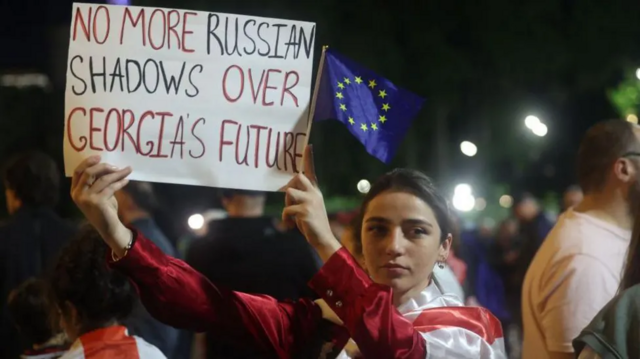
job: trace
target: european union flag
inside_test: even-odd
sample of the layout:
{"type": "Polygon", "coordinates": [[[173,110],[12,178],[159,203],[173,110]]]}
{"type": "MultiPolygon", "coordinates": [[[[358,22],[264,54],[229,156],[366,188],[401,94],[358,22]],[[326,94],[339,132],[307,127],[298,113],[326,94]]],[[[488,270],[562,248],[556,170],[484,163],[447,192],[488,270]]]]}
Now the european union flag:
{"type": "Polygon", "coordinates": [[[423,105],[424,99],[406,90],[399,88],[388,80],[363,67],[355,62],[329,49],[325,49],[325,56],[317,99],[314,120],[322,120],[330,118],[336,119],[343,123],[349,130],[364,146],[371,155],[388,164],[394,156],[411,123],[423,105]]]}

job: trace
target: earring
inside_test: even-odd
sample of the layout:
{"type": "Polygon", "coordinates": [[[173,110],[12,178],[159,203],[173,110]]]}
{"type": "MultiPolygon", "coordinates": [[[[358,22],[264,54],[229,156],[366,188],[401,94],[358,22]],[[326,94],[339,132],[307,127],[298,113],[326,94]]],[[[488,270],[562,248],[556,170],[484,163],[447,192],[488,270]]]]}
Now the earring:
{"type": "Polygon", "coordinates": [[[440,269],[444,269],[445,267],[445,262],[443,261],[438,261],[437,264],[440,269]]]}

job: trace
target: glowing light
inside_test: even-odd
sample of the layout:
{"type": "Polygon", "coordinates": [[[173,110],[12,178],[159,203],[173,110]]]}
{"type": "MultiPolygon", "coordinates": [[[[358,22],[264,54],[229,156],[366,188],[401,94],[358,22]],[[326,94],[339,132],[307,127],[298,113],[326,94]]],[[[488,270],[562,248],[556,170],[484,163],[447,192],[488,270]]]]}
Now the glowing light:
{"type": "Polygon", "coordinates": [[[538,117],[531,115],[529,116],[527,116],[524,121],[526,127],[532,130],[533,130],[533,128],[541,123],[540,119],[538,117]]]}
{"type": "Polygon", "coordinates": [[[640,81],[640,69],[639,67],[636,71],[636,76],[640,81]]]}
{"type": "Polygon", "coordinates": [[[513,198],[509,195],[505,195],[507,194],[500,196],[499,202],[500,206],[504,207],[505,208],[510,208],[513,204],[513,198]]]}
{"type": "Polygon", "coordinates": [[[485,199],[480,197],[475,199],[475,210],[480,211],[484,210],[485,209],[487,204],[485,199]]]}
{"type": "Polygon", "coordinates": [[[472,193],[472,189],[470,185],[463,183],[457,185],[454,190],[454,195],[471,195],[472,193]]]}
{"type": "Polygon", "coordinates": [[[638,124],[638,117],[634,114],[630,114],[626,117],[626,121],[630,122],[631,123],[638,124]]]}
{"type": "Polygon", "coordinates": [[[370,182],[364,178],[357,183],[357,188],[359,192],[364,194],[368,193],[371,187],[370,182]]]}
{"type": "Polygon", "coordinates": [[[476,155],[477,153],[477,146],[473,143],[469,141],[462,141],[460,145],[460,149],[463,154],[467,156],[472,157],[476,155]]]}
{"type": "Polygon", "coordinates": [[[454,190],[454,195],[452,200],[452,204],[454,208],[462,212],[467,212],[472,210],[475,206],[476,200],[472,194],[472,189],[470,185],[462,183],[456,186],[454,190]]]}
{"type": "Polygon", "coordinates": [[[204,226],[205,220],[202,214],[195,214],[190,216],[188,220],[188,224],[190,228],[196,230],[200,229],[204,226]]]}
{"type": "Polygon", "coordinates": [[[535,125],[531,128],[532,132],[537,136],[542,137],[546,136],[548,129],[546,125],[542,123],[538,123],[540,124],[535,125]]]}

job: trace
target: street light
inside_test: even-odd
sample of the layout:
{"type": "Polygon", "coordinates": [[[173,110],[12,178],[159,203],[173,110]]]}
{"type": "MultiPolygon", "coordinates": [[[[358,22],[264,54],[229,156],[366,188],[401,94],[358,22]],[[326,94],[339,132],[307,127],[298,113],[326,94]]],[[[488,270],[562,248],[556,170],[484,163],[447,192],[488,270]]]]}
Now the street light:
{"type": "Polygon", "coordinates": [[[368,193],[371,187],[370,182],[364,178],[357,183],[357,188],[359,192],[364,194],[368,193]]]}
{"type": "Polygon", "coordinates": [[[538,117],[531,115],[530,115],[526,117],[524,121],[525,122],[525,126],[530,129],[533,130],[533,128],[541,123],[540,119],[538,117]]]}
{"type": "Polygon", "coordinates": [[[197,230],[201,229],[204,225],[205,221],[204,216],[201,214],[193,214],[195,215],[191,215],[188,219],[188,224],[191,229],[196,230],[197,230]]]}
{"type": "Polygon", "coordinates": [[[636,71],[636,76],[640,81],[640,69],[639,67],[636,71]]]}
{"type": "Polygon", "coordinates": [[[477,146],[473,143],[469,141],[462,141],[460,145],[460,149],[463,154],[469,157],[474,157],[477,153],[477,146]]]}
{"type": "Polygon", "coordinates": [[[454,191],[454,195],[452,201],[454,208],[462,212],[469,212],[475,207],[476,201],[472,193],[472,189],[470,185],[466,184],[460,184],[455,187],[454,191]]]}
{"type": "Polygon", "coordinates": [[[543,137],[547,134],[548,130],[547,126],[546,125],[542,123],[539,123],[537,124],[531,128],[532,131],[536,136],[543,137]]]}

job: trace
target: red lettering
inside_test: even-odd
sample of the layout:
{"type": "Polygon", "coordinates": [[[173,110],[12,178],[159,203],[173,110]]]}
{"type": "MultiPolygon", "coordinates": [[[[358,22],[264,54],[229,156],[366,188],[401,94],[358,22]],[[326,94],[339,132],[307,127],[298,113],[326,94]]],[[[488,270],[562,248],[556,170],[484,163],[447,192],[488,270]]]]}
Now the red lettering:
{"type": "Polygon", "coordinates": [[[96,43],[100,44],[104,44],[107,40],[109,36],[110,30],[110,16],[108,8],[104,6],[98,6],[93,20],[93,36],[96,43]],[[105,13],[106,19],[105,18],[106,24],[106,30],[103,38],[102,41],[98,40],[97,35],[97,29],[96,25],[98,22],[98,16],[100,12],[101,9],[105,13]]]}
{"type": "Polygon", "coordinates": [[[192,53],[195,51],[192,49],[188,49],[186,43],[186,35],[189,34],[193,34],[193,31],[186,30],[187,23],[188,19],[187,17],[188,15],[197,16],[197,13],[193,12],[189,12],[185,11],[184,13],[183,11],[182,32],[182,51],[186,53],[192,53]]]}
{"type": "Polygon", "coordinates": [[[285,75],[284,84],[283,89],[281,95],[281,100],[280,105],[283,106],[285,94],[286,92],[292,98],[294,102],[296,107],[300,107],[298,105],[298,101],[297,97],[290,91],[298,84],[299,80],[299,76],[297,72],[295,71],[288,71],[285,75]],[[288,84],[288,80],[290,75],[295,75],[295,82],[290,86],[286,85],[288,84]]]}
{"type": "Polygon", "coordinates": [[[162,142],[164,131],[165,119],[167,116],[172,118],[173,114],[169,112],[157,112],[154,114],[160,117],[160,128],[158,137],[157,148],[157,153],[150,156],[148,157],[155,158],[166,158],[169,157],[165,154],[161,154],[162,146],[162,142]]]}
{"type": "Polygon", "coordinates": [[[80,7],[76,7],[76,13],[74,18],[73,33],[73,41],[76,41],[77,35],[77,29],[79,22],[82,29],[86,39],[89,43],[91,41],[90,36],[90,26],[92,17],[92,7],[89,7],[88,12],[88,20],[86,23],[82,13],[80,7]]]}
{"type": "Polygon", "coordinates": [[[103,141],[105,148],[108,152],[113,152],[118,146],[122,133],[122,118],[119,111],[115,108],[111,108],[107,113],[104,126],[103,135],[103,141]],[[115,143],[111,148],[108,143],[108,134],[109,122],[111,117],[115,112],[116,118],[116,123],[117,127],[115,143]]]}
{"type": "Polygon", "coordinates": [[[177,124],[175,132],[173,141],[169,142],[172,146],[171,153],[171,158],[175,157],[174,156],[175,145],[180,145],[180,159],[183,159],[183,151],[185,142],[184,139],[184,123],[183,116],[180,116],[177,124]],[[178,139],[179,136],[179,141],[178,139]]]}
{"type": "Polygon", "coordinates": [[[91,108],[89,111],[90,122],[89,135],[89,147],[93,150],[100,151],[104,150],[102,148],[95,146],[94,147],[93,134],[97,132],[101,132],[103,130],[99,127],[94,127],[94,112],[103,113],[105,109],[99,108],[91,108]]]}
{"type": "Polygon", "coordinates": [[[80,136],[79,138],[80,146],[78,146],[74,143],[72,133],[71,119],[76,112],[81,112],[83,116],[86,116],[87,112],[85,108],[81,107],[77,107],[72,109],[69,114],[67,120],[67,135],[70,145],[75,151],[80,152],[86,147],[88,140],[86,136],[80,136]]]}
{"type": "Polygon", "coordinates": [[[270,159],[271,140],[271,136],[273,129],[269,128],[268,133],[267,147],[266,154],[266,163],[269,168],[273,168],[274,166],[275,165],[279,171],[281,169],[278,160],[279,155],[280,139],[280,132],[277,132],[276,143],[274,147],[275,149],[275,154],[273,157],[273,162],[270,162],[269,157],[270,159]]]}
{"type": "Polygon", "coordinates": [[[305,149],[302,149],[302,151],[298,151],[298,138],[301,137],[306,137],[306,133],[302,132],[300,132],[295,134],[294,147],[294,152],[293,171],[296,173],[301,173],[298,169],[298,163],[297,158],[302,158],[303,156],[303,152],[301,152],[305,149]]]}
{"type": "Polygon", "coordinates": [[[165,30],[167,26],[167,20],[166,15],[163,9],[156,9],[151,13],[148,29],[148,34],[149,42],[151,46],[154,50],[158,50],[162,48],[166,44],[167,33],[165,30]],[[162,32],[163,36],[162,38],[162,42],[160,45],[156,45],[153,40],[152,36],[153,22],[154,18],[157,13],[161,13],[163,22],[162,27],[163,31],[162,32]]]}
{"type": "Polygon", "coordinates": [[[178,49],[181,49],[180,37],[175,29],[180,23],[180,13],[176,10],[169,10],[167,17],[167,43],[168,49],[171,49],[171,34],[173,33],[177,41],[178,45],[178,49]],[[175,23],[172,23],[171,18],[172,20],[172,15],[176,15],[175,23]]]}
{"type": "Polygon", "coordinates": [[[125,142],[124,139],[126,135],[130,142],[133,146],[136,154],[140,154],[140,150],[138,145],[136,141],[133,137],[129,130],[135,122],[135,116],[132,110],[124,109],[122,117],[123,121],[122,140],[121,147],[121,151],[124,152],[124,146],[125,142]],[[125,126],[124,124],[127,113],[130,115],[130,120],[125,126]]]}
{"type": "MultiPolygon", "coordinates": [[[[268,128],[266,126],[252,125],[248,127],[256,129],[255,153],[255,157],[254,159],[255,165],[253,167],[258,168],[259,157],[260,141],[260,136],[261,130],[266,129],[268,128]]],[[[248,138],[247,145],[248,147],[249,140],[248,138]]]]}
{"type": "Polygon", "coordinates": [[[294,155],[291,151],[295,140],[294,133],[290,132],[285,132],[284,137],[284,167],[285,171],[288,171],[287,162],[287,157],[290,157],[289,158],[293,164],[292,166],[295,170],[295,160],[294,155]],[[289,138],[291,139],[288,143],[287,140],[289,138]]]}
{"type": "Polygon", "coordinates": [[[227,123],[238,126],[238,122],[231,120],[223,120],[221,124],[220,136],[219,155],[219,161],[222,162],[223,160],[223,146],[233,145],[233,141],[226,141],[225,138],[225,126],[227,123]]]}
{"type": "Polygon", "coordinates": [[[249,69],[249,76],[251,88],[253,99],[254,104],[256,104],[260,91],[260,89],[262,86],[263,81],[265,72],[265,70],[263,70],[261,75],[259,85],[258,83],[257,90],[255,86],[254,88],[254,83],[252,75],[252,71],[253,70],[249,69]]]}
{"type": "Polygon", "coordinates": [[[129,7],[125,7],[123,16],[121,29],[120,36],[120,44],[123,44],[123,39],[125,31],[125,22],[126,18],[128,18],[133,27],[137,27],[139,22],[143,23],[142,24],[141,31],[142,38],[142,42],[143,46],[146,46],[146,32],[145,34],[146,23],[145,8],[141,8],[135,20],[133,18],[129,7]]]}
{"type": "Polygon", "coordinates": [[[228,102],[233,103],[240,99],[243,93],[244,87],[244,73],[241,67],[237,65],[233,65],[228,68],[225,71],[222,82],[223,95],[228,102]],[[240,89],[238,94],[236,98],[232,98],[227,91],[227,78],[228,74],[231,69],[235,69],[239,72],[240,76],[240,89]]]}
{"type": "Polygon", "coordinates": [[[274,102],[273,101],[269,102],[266,101],[267,91],[269,89],[277,89],[277,87],[273,87],[268,85],[269,83],[269,76],[271,72],[277,73],[281,73],[282,71],[281,70],[273,69],[269,69],[266,74],[266,78],[264,84],[263,92],[262,97],[262,105],[266,107],[271,106],[273,106],[274,102]]]}
{"type": "Polygon", "coordinates": [[[140,149],[139,154],[144,155],[142,156],[147,156],[153,151],[154,147],[154,143],[152,141],[148,141],[147,140],[146,145],[150,147],[149,151],[147,152],[142,152],[142,147],[140,139],[141,131],[144,120],[148,117],[155,118],[153,111],[147,111],[142,114],[142,115],[139,120],[137,128],[137,134],[136,141],[140,149]]]}
{"type": "Polygon", "coordinates": [[[196,135],[195,133],[195,129],[196,127],[199,123],[206,124],[206,122],[204,118],[199,118],[199,119],[195,121],[191,128],[191,132],[192,136],[196,138],[201,145],[202,147],[202,151],[200,155],[196,156],[192,154],[191,150],[189,150],[189,155],[193,158],[195,159],[203,157],[206,151],[206,148],[204,143],[201,138],[196,135]]]}
{"type": "Polygon", "coordinates": [[[247,161],[249,145],[250,143],[250,128],[248,125],[246,128],[247,138],[244,157],[241,161],[238,156],[240,152],[239,149],[242,124],[240,124],[236,135],[235,151],[235,155],[236,163],[239,164],[244,164],[248,166],[248,161],[247,161]]]}

